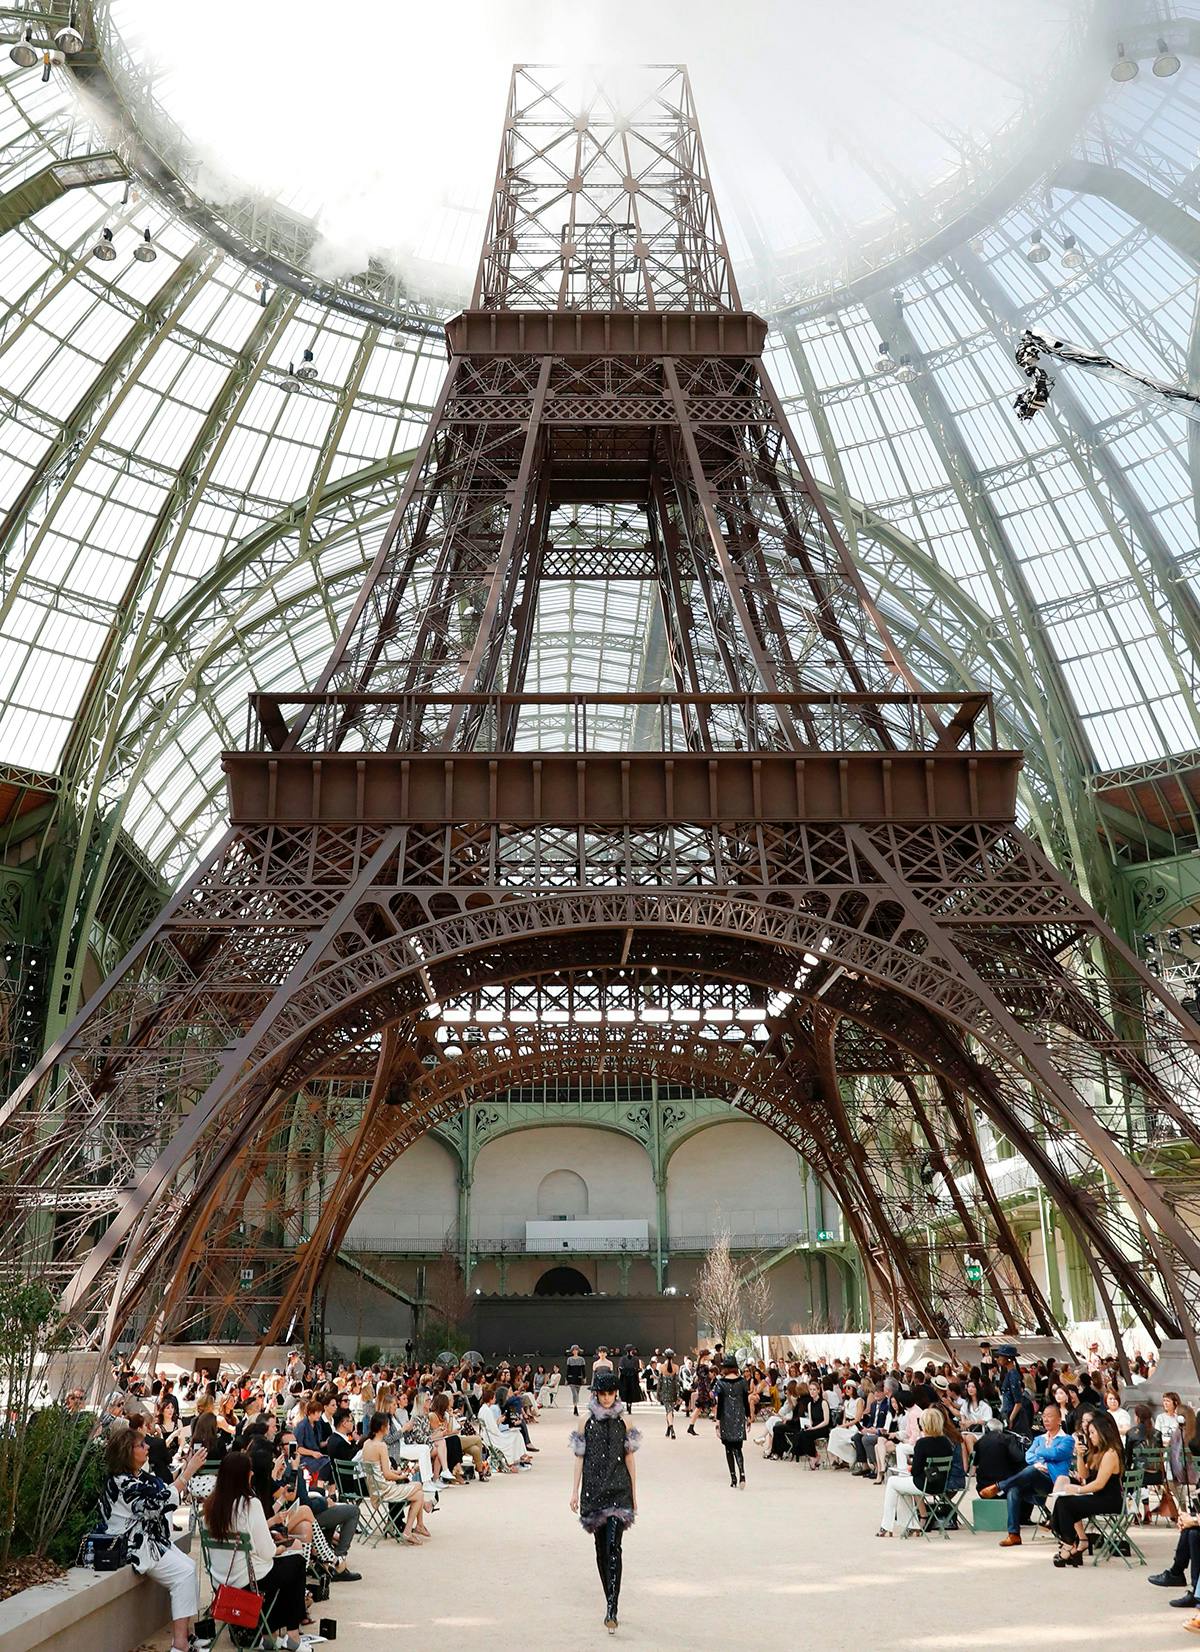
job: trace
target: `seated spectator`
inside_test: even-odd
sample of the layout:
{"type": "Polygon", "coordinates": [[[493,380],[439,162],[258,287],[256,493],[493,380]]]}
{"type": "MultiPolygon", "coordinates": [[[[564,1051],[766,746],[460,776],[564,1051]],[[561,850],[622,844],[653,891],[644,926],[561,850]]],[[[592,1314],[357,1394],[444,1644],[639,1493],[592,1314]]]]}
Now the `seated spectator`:
{"type": "Polygon", "coordinates": [[[1053,1562],[1057,1566],[1081,1566],[1086,1543],[1085,1524],[1092,1515],[1115,1512],[1121,1507],[1124,1452],[1117,1427],[1108,1411],[1091,1414],[1087,1422],[1082,1470],[1077,1475],[1079,1489],[1060,1492],[1053,1507],[1052,1524],[1061,1544],[1053,1562]]]}
{"type": "Polygon", "coordinates": [[[1123,1441],[1133,1423],[1130,1413],[1122,1404],[1120,1393],[1115,1387],[1110,1385],[1106,1389],[1104,1399],[1105,1408],[1112,1417],[1123,1441]]]}
{"type": "Polygon", "coordinates": [[[922,1436],[914,1445],[910,1474],[893,1474],[886,1480],[882,1522],[876,1536],[881,1537],[892,1537],[899,1518],[899,1498],[901,1493],[918,1493],[925,1488],[927,1467],[934,1461],[951,1462],[955,1447],[944,1435],[945,1417],[940,1407],[932,1406],[924,1411],[921,1418],[922,1436]]]}
{"type": "Polygon", "coordinates": [[[307,1474],[315,1474],[319,1482],[329,1478],[329,1459],[322,1449],[317,1430],[317,1424],[323,1413],[323,1403],[315,1398],[307,1401],[302,1419],[297,1423],[294,1430],[299,1455],[300,1465],[307,1474]]]}
{"type": "MultiPolygon", "coordinates": [[[[1197,1585],[1200,1581],[1200,1516],[1185,1511],[1179,1514],[1176,1522],[1179,1534],[1172,1562],[1165,1571],[1150,1576],[1148,1580],[1152,1585],[1182,1589],[1185,1593],[1169,1604],[1176,1607],[1194,1607],[1200,1605],[1197,1595],[1197,1585]]],[[[1200,1616],[1192,1621],[1200,1625],[1200,1616]]]]}
{"type": "Polygon", "coordinates": [[[540,1448],[533,1447],[530,1440],[523,1402],[521,1395],[502,1384],[498,1384],[496,1389],[495,1404],[499,1407],[503,1422],[510,1428],[521,1433],[527,1452],[537,1452],[540,1448]]]}
{"type": "Polygon", "coordinates": [[[464,1456],[470,1457],[478,1474],[482,1469],[482,1443],[476,1435],[473,1439],[474,1450],[468,1450],[451,1408],[449,1395],[443,1391],[435,1395],[431,1404],[428,1419],[435,1450],[440,1452],[445,1466],[442,1477],[448,1476],[457,1483],[464,1483],[462,1464],[464,1456]]]}
{"type": "Polygon", "coordinates": [[[866,1409],[853,1443],[855,1463],[851,1473],[865,1477],[870,1474],[870,1464],[876,1460],[876,1449],[879,1444],[895,1438],[901,1415],[901,1408],[895,1392],[886,1390],[877,1393],[866,1409]]]}
{"type": "Polygon", "coordinates": [[[829,1436],[828,1449],[831,1463],[834,1468],[851,1467],[855,1461],[855,1439],[865,1414],[874,1398],[874,1389],[869,1379],[864,1379],[862,1393],[855,1392],[855,1384],[851,1381],[846,1383],[842,1416],[838,1425],[832,1428],[829,1436]]]}
{"type": "MultiPolygon", "coordinates": [[[[203,1505],[204,1528],[215,1541],[228,1542],[243,1534],[248,1537],[256,1591],[264,1595],[267,1624],[273,1631],[284,1630],[286,1652],[299,1652],[301,1625],[305,1617],[306,1562],[303,1552],[288,1536],[278,1540],[269,1527],[265,1512],[253,1490],[251,1457],[244,1451],[230,1451],[221,1463],[214,1489],[203,1505]]],[[[245,1556],[239,1550],[227,1559],[222,1555],[213,1583],[245,1589],[250,1587],[250,1575],[245,1556]]]]}
{"type": "Polygon", "coordinates": [[[181,1496],[204,1457],[197,1451],[192,1454],[175,1480],[169,1485],[148,1470],[148,1446],[141,1430],[125,1426],[110,1434],[106,1448],[108,1474],[99,1499],[99,1520],[109,1536],[125,1536],[129,1558],[137,1574],[150,1577],[169,1590],[174,1652],[187,1652],[198,1607],[198,1588],[194,1563],[175,1547],[169,1521],[169,1512],[179,1506],[181,1496]]]}
{"type": "Polygon", "coordinates": [[[388,1425],[388,1417],[380,1411],[372,1416],[360,1459],[363,1465],[371,1499],[377,1505],[384,1504],[402,1541],[410,1545],[417,1545],[431,1535],[424,1523],[425,1498],[422,1486],[393,1467],[384,1440],[388,1425]],[[402,1507],[404,1511],[403,1525],[398,1524],[398,1516],[402,1507]]]}
{"type": "Polygon", "coordinates": [[[497,1397],[498,1389],[493,1383],[484,1387],[478,1419],[481,1434],[486,1445],[493,1454],[493,1461],[504,1466],[512,1473],[531,1465],[531,1459],[525,1450],[522,1436],[503,1424],[497,1397]]]}
{"type": "Polygon", "coordinates": [[[1045,1432],[1035,1437],[1025,1452],[1025,1465],[1016,1472],[993,1483],[980,1485],[980,1496],[986,1499],[1006,1496],[1008,1505],[1007,1534],[1000,1547],[1020,1546],[1021,1542],[1020,1526],[1034,1503],[1044,1505],[1059,1476],[1068,1474],[1074,1457],[1075,1441],[1062,1429],[1060,1407],[1052,1401],[1044,1409],[1045,1432]]]}
{"type": "Polygon", "coordinates": [[[774,1437],[777,1442],[783,1435],[797,1460],[808,1460],[811,1468],[817,1469],[817,1444],[822,1439],[827,1439],[832,1426],[831,1409],[819,1380],[811,1380],[808,1385],[808,1395],[801,1397],[800,1402],[791,1419],[774,1437]]]}

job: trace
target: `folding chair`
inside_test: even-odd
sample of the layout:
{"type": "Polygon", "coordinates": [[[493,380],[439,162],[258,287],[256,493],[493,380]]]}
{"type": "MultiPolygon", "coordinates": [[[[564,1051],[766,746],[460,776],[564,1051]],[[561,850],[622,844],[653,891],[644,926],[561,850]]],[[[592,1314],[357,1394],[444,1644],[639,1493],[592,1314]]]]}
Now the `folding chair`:
{"type": "Polygon", "coordinates": [[[211,1460],[205,1462],[188,1484],[184,1492],[189,1514],[188,1532],[195,1533],[200,1524],[201,1506],[214,1489],[220,1461],[211,1460]]]}
{"type": "Polygon", "coordinates": [[[1132,1462],[1141,1467],[1143,1474],[1143,1500],[1149,1513],[1149,1489],[1158,1490],[1161,1498],[1166,1486],[1166,1468],[1163,1447],[1158,1443],[1145,1442],[1136,1446],[1133,1453],[1132,1462]]]}
{"type": "Polygon", "coordinates": [[[1129,1529],[1139,1509],[1144,1473],[1141,1463],[1135,1463],[1124,1471],[1122,1478],[1122,1497],[1120,1509],[1112,1513],[1092,1515],[1090,1523],[1094,1534],[1093,1551],[1093,1564],[1098,1565],[1101,1560],[1119,1556],[1127,1567],[1132,1569],[1134,1555],[1138,1565],[1147,1565],[1145,1556],[1129,1535],[1129,1529]]]}
{"type": "Polygon", "coordinates": [[[961,1517],[953,1499],[946,1489],[951,1470],[951,1459],[947,1457],[931,1460],[925,1466],[925,1486],[917,1492],[900,1491],[897,1496],[910,1512],[901,1536],[910,1537],[915,1531],[928,1538],[933,1530],[939,1530],[946,1539],[956,1520],[961,1517]],[[926,1507],[925,1515],[921,1515],[920,1506],[923,1501],[926,1507]]]}
{"type": "Polygon", "coordinates": [[[332,1459],[331,1466],[339,1501],[351,1504],[357,1508],[359,1517],[357,1535],[367,1546],[374,1547],[384,1538],[398,1535],[388,1512],[388,1506],[372,1495],[370,1481],[365,1472],[369,1465],[332,1459]]]}
{"type": "MultiPolygon", "coordinates": [[[[200,1533],[203,1564],[214,1598],[220,1585],[227,1582],[235,1558],[239,1553],[246,1559],[249,1588],[256,1589],[249,1536],[243,1532],[227,1540],[215,1540],[201,1526],[200,1533]]],[[[254,1627],[233,1625],[217,1620],[211,1647],[216,1647],[224,1631],[228,1630],[232,1644],[240,1648],[262,1648],[275,1643],[267,1621],[269,1609],[275,1599],[264,1595],[258,1624],[254,1627]]],[[[211,1616],[211,1601],[208,1613],[203,1615],[211,1616]]]]}

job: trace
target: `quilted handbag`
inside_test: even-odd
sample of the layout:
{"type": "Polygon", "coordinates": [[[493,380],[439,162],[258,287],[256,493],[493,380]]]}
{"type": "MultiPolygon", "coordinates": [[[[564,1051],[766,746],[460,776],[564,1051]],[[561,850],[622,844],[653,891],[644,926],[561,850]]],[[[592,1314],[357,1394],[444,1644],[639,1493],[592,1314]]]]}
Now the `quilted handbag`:
{"type": "MultiPolygon", "coordinates": [[[[254,1628],[258,1626],[265,1598],[253,1588],[241,1588],[229,1584],[228,1579],[217,1587],[209,1614],[218,1621],[242,1627],[254,1628]]],[[[247,1555],[249,1582],[252,1586],[255,1582],[252,1563],[247,1555]]],[[[232,1572],[233,1560],[231,1556],[230,1567],[232,1572]]]]}

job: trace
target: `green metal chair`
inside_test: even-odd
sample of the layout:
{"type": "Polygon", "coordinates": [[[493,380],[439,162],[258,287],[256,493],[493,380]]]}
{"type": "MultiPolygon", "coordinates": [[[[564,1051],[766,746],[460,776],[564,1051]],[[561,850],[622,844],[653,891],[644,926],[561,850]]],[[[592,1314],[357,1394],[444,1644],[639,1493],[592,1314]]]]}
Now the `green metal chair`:
{"type": "Polygon", "coordinates": [[[365,1472],[365,1464],[333,1459],[331,1465],[338,1500],[353,1505],[358,1511],[357,1537],[369,1547],[376,1547],[381,1540],[399,1535],[389,1512],[389,1506],[371,1494],[370,1482],[365,1472]]]}
{"type": "MultiPolygon", "coordinates": [[[[215,1540],[201,1526],[200,1531],[202,1559],[214,1599],[218,1588],[228,1580],[233,1561],[239,1553],[246,1559],[250,1587],[256,1589],[249,1536],[243,1532],[228,1540],[215,1540]]],[[[232,1625],[217,1620],[211,1647],[217,1647],[223,1632],[228,1630],[232,1644],[240,1648],[262,1648],[273,1644],[274,1638],[267,1623],[268,1613],[274,1598],[264,1596],[258,1624],[252,1628],[232,1625]]]]}
{"type": "Polygon", "coordinates": [[[960,1518],[964,1518],[947,1488],[952,1466],[951,1457],[929,1460],[925,1466],[925,1484],[921,1490],[912,1492],[900,1491],[897,1496],[910,1512],[901,1536],[908,1537],[917,1533],[926,1538],[930,1537],[933,1531],[939,1531],[946,1539],[960,1518]],[[925,1504],[925,1513],[921,1514],[921,1503],[925,1504]]]}
{"type": "Polygon", "coordinates": [[[1122,1476],[1122,1496],[1120,1508],[1112,1513],[1091,1515],[1090,1524],[1093,1535],[1093,1564],[1098,1565],[1101,1559],[1120,1557],[1128,1568],[1133,1568],[1135,1556],[1137,1565],[1145,1566],[1147,1562],[1144,1554],[1129,1535],[1129,1529],[1139,1512],[1144,1473],[1142,1465],[1136,1462],[1126,1468],[1122,1476]]]}

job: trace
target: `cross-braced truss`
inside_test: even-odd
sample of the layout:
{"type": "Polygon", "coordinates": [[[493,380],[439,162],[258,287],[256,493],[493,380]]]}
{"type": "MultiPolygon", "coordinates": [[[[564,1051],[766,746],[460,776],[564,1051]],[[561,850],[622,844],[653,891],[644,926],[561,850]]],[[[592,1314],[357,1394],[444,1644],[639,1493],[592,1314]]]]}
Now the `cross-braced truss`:
{"type": "Polygon", "coordinates": [[[1170,1147],[1200,1141],[1199,1055],[1181,1013],[1013,823],[1019,754],[1000,749],[987,696],[920,693],[823,506],[761,363],[764,325],[740,306],[709,184],[685,71],[656,69],[618,90],[523,67],[514,73],[493,209],[472,308],[448,324],[451,362],[436,412],[357,603],[315,689],[255,699],[246,749],[228,754],[231,830],[3,1111],[0,1226],[6,1254],[55,1282],[81,1335],[280,1334],[304,1314],[362,1196],[398,1151],[469,1103],[536,1079],[648,1073],[728,1098],[801,1151],[838,1199],[867,1272],[873,1318],[944,1337],[986,1325],[1059,1331],[989,1176],[976,1128],[984,1118],[1028,1159],[1079,1241],[1112,1326],[1128,1308],[1158,1337],[1195,1336],[1200,1255],[1170,1147]],[[524,691],[540,587],[585,567],[588,577],[650,581],[659,606],[670,682],[633,695],[537,696],[524,691]]]}

